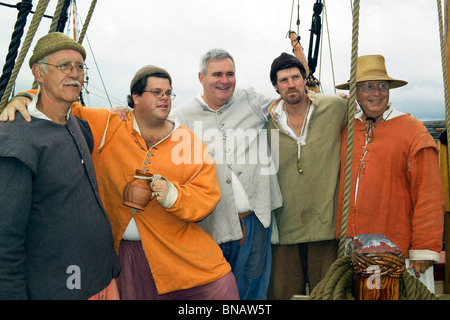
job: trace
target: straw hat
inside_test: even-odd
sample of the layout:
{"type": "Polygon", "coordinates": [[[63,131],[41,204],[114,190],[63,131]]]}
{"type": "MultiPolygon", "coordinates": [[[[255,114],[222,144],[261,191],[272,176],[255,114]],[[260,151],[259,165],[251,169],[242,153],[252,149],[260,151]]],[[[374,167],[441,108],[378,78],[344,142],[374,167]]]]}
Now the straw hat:
{"type": "MultiPolygon", "coordinates": [[[[385,65],[385,58],[381,55],[367,55],[358,57],[357,62],[357,69],[356,82],[375,81],[390,81],[390,89],[397,88],[403,86],[407,84],[407,82],[402,80],[394,79],[388,76],[385,65]]],[[[349,90],[349,82],[336,86],[336,89],[349,90]]]]}

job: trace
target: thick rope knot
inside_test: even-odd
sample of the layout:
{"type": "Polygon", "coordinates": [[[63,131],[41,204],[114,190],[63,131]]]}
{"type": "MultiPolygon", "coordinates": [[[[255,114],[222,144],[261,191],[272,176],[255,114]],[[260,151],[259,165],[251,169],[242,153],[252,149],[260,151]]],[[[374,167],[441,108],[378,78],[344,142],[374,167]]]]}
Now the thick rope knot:
{"type": "Polygon", "coordinates": [[[402,277],[406,268],[403,254],[398,255],[390,253],[384,253],[374,252],[376,253],[371,253],[355,255],[351,258],[351,264],[356,274],[365,277],[371,277],[374,273],[372,268],[369,267],[373,266],[377,266],[377,271],[380,276],[388,276],[398,278],[402,277]]]}
{"type": "Polygon", "coordinates": [[[33,6],[31,2],[31,1],[28,3],[24,1],[22,1],[16,4],[16,8],[20,11],[30,12],[33,6]]]}

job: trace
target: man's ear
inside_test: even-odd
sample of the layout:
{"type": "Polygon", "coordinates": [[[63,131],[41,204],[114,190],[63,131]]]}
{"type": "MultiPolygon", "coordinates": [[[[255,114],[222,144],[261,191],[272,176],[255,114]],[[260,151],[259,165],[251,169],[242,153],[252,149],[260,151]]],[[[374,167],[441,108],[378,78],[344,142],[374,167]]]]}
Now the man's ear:
{"type": "Polygon", "coordinates": [[[199,72],[198,75],[199,80],[202,85],[205,83],[203,83],[204,81],[204,76],[202,72],[199,72]]]}
{"type": "Polygon", "coordinates": [[[38,83],[42,83],[43,81],[43,76],[42,78],[43,71],[40,65],[36,63],[32,65],[32,73],[38,83]]]}
{"type": "Polygon", "coordinates": [[[133,93],[132,96],[133,102],[134,100],[134,105],[137,105],[140,101],[141,96],[136,93],[133,93]]]}
{"type": "Polygon", "coordinates": [[[279,94],[279,90],[277,85],[273,85],[274,88],[277,93],[279,94]]]}

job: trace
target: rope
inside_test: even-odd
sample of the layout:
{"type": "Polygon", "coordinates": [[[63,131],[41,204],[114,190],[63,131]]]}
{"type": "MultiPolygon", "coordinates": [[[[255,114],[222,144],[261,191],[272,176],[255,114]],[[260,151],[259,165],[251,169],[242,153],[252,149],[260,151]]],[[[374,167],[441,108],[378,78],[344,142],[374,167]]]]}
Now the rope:
{"type": "Polygon", "coordinates": [[[331,45],[330,32],[328,24],[327,6],[326,5],[325,0],[323,1],[324,7],[324,16],[326,23],[327,30],[327,34],[329,49],[330,58],[332,74],[333,82],[334,93],[336,93],[336,90],[335,85],[336,87],[335,74],[333,58],[332,49],[331,45]]]}
{"type": "Polygon", "coordinates": [[[55,12],[49,29],[49,33],[52,32],[56,31],[61,14],[64,6],[65,0],[58,0],[57,7],[55,8],[55,12]]]}
{"type": "MultiPolygon", "coordinates": [[[[87,41],[87,43],[92,53],[92,57],[97,70],[103,87],[103,90],[106,95],[106,99],[102,97],[101,98],[106,100],[109,102],[110,108],[113,108],[111,101],[110,96],[105,85],[102,75],[100,71],[93,51],[89,41],[88,37],[86,37],[87,41]]],[[[91,5],[90,13],[88,13],[88,15],[87,19],[91,19],[92,14],[96,1],[97,0],[93,1],[91,5]]],[[[80,41],[79,39],[80,44],[84,37],[84,32],[82,32],[83,36],[82,38],[80,35],[80,41]]],[[[87,82],[85,82],[86,88],[85,86],[87,92],[87,82]]],[[[87,29],[87,25],[85,22],[84,27],[85,25],[87,29]]],[[[85,28],[82,29],[85,30],[85,28]]]]}
{"type": "Polygon", "coordinates": [[[0,112],[2,112],[5,107],[14,84],[23,62],[34,37],[34,36],[47,7],[49,0],[39,0],[36,10],[31,22],[23,45],[16,63],[4,94],[0,102],[0,112]]]}
{"type": "Polygon", "coordinates": [[[21,39],[23,35],[25,26],[27,22],[27,18],[32,8],[31,0],[25,0],[17,4],[17,8],[19,11],[12,36],[11,35],[11,40],[2,75],[0,79],[0,99],[4,93],[11,75],[19,49],[21,43],[21,39]]]}
{"type": "MultiPolygon", "coordinates": [[[[297,35],[299,35],[300,19],[300,5],[298,0],[297,1],[297,35]]],[[[292,4],[289,29],[288,30],[292,30],[292,23],[294,11],[294,8],[295,0],[293,0],[292,3],[292,4]]],[[[290,33],[290,31],[287,34],[286,38],[289,37],[290,33]]]]}
{"type": "MultiPolygon", "coordinates": [[[[438,11],[439,25],[440,42],[443,74],[444,89],[445,105],[445,119],[447,131],[447,141],[450,141],[450,110],[449,103],[448,80],[448,73],[447,58],[446,41],[443,29],[443,17],[441,0],[437,0],[438,11]]],[[[448,148],[448,155],[450,160],[450,148],[448,148]]]]}
{"type": "Polygon", "coordinates": [[[314,300],[355,300],[351,293],[350,295],[346,294],[351,291],[351,283],[352,269],[349,262],[349,257],[343,256],[345,257],[338,258],[332,265],[327,273],[325,277],[313,290],[310,295],[309,299],[314,300]]]}
{"type": "MultiPolygon", "coordinates": [[[[351,265],[350,258],[351,257],[345,256],[336,260],[330,268],[325,277],[312,291],[309,297],[310,300],[355,300],[355,297],[352,292],[353,284],[353,277],[354,271],[351,265]]],[[[399,300],[438,300],[437,296],[429,291],[427,287],[418,279],[407,271],[405,271],[399,281],[399,300]]]]}
{"type": "Polygon", "coordinates": [[[356,112],[354,103],[356,99],[356,77],[357,65],[358,45],[359,23],[360,0],[354,0],[353,15],[352,43],[351,60],[351,66],[350,87],[348,103],[347,140],[345,178],[344,190],[343,209],[342,215],[338,256],[342,258],[345,254],[345,240],[347,236],[347,223],[349,211],[350,194],[351,188],[353,148],[353,142],[354,124],[355,112],[356,112]]]}
{"type": "MultiPolygon", "coordinates": [[[[93,0],[90,7],[84,24],[78,40],[78,43],[82,44],[83,41],[87,31],[88,26],[92,17],[97,1],[93,0]]],[[[97,63],[91,47],[89,41],[88,42],[89,46],[91,49],[92,55],[101,79],[101,80],[103,84],[103,80],[99,70],[98,69],[97,63]]],[[[83,106],[85,105],[82,93],[80,93],[80,102],[83,106]]],[[[88,80],[88,75],[86,79],[85,87],[84,87],[87,93],[88,92],[87,88],[88,80]]],[[[106,94],[111,107],[112,108],[111,102],[109,98],[108,94],[105,87],[105,94],[106,92],[106,94]]],[[[109,122],[109,117],[108,119],[108,124],[109,122]]]]}
{"type": "Polygon", "coordinates": [[[93,0],[91,3],[90,9],[89,10],[84,24],[78,40],[78,41],[81,45],[83,41],[89,24],[93,14],[97,1],[98,0],[93,0]]]}
{"type": "Polygon", "coordinates": [[[68,10],[70,5],[70,1],[72,0],[65,0],[64,3],[59,19],[58,24],[55,31],[63,33],[68,20],[69,15],[68,14],[68,10]]]}
{"type": "Polygon", "coordinates": [[[437,296],[429,291],[427,287],[418,279],[407,271],[406,270],[403,276],[399,283],[400,287],[399,288],[399,300],[438,300],[437,296]]]}

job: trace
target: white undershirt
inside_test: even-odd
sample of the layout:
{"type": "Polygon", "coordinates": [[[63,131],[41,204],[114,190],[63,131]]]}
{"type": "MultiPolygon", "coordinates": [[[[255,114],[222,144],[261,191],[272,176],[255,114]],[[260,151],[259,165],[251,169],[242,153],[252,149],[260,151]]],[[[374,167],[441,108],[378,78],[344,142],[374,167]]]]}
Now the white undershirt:
{"type": "MultiPolygon", "coordinates": [[[[40,119],[44,120],[53,121],[49,118],[43,113],[37,109],[37,104],[39,96],[39,93],[33,95],[33,98],[27,108],[28,110],[29,115],[40,119]]],[[[70,108],[66,117],[66,121],[67,119],[68,121],[71,110],[70,108]]]]}
{"type": "Polygon", "coordinates": [[[307,117],[306,122],[306,124],[303,133],[301,137],[297,137],[293,130],[290,127],[287,122],[287,115],[284,109],[284,100],[281,100],[275,109],[275,115],[276,113],[281,128],[287,133],[294,139],[297,141],[300,139],[300,143],[301,145],[305,145],[308,128],[308,124],[311,118],[312,114],[314,110],[314,104],[311,103],[307,117]]]}

